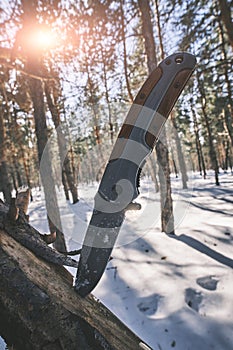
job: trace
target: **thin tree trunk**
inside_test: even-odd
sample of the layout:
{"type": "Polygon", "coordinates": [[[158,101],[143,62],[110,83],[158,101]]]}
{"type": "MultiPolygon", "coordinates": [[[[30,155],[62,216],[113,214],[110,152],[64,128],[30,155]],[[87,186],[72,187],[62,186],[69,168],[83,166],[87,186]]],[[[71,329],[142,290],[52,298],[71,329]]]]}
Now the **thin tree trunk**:
{"type": "Polygon", "coordinates": [[[23,186],[23,181],[22,181],[20,172],[19,167],[18,161],[17,161],[15,156],[13,154],[13,159],[14,171],[16,175],[16,181],[17,185],[16,186],[17,188],[23,186]]]}
{"type": "Polygon", "coordinates": [[[0,186],[4,196],[4,198],[7,203],[10,203],[11,197],[11,183],[10,181],[8,168],[6,156],[6,135],[4,122],[3,113],[4,113],[3,106],[0,106],[0,186]]]}
{"type": "Polygon", "coordinates": [[[193,117],[194,126],[194,130],[196,143],[196,147],[198,158],[199,168],[200,174],[201,176],[203,171],[203,178],[206,179],[206,170],[203,153],[202,148],[200,141],[198,125],[197,120],[196,113],[192,104],[192,101],[191,103],[191,109],[193,117]]]}
{"type": "MultiPolygon", "coordinates": [[[[221,42],[221,46],[222,50],[223,58],[225,62],[224,67],[223,65],[225,80],[227,89],[228,97],[227,95],[228,103],[228,107],[229,113],[224,112],[225,121],[227,129],[228,134],[231,140],[232,148],[233,146],[233,99],[232,88],[229,75],[228,66],[228,59],[227,55],[226,46],[223,28],[222,25],[221,21],[219,18],[219,23],[221,42]]],[[[231,69],[231,73],[232,75],[232,71],[231,69]]]]}
{"type": "Polygon", "coordinates": [[[90,154],[89,148],[87,140],[86,141],[86,156],[87,162],[85,162],[86,168],[81,172],[86,173],[87,173],[87,184],[89,181],[93,182],[94,178],[96,181],[96,174],[92,156],[90,154]]]}
{"type": "Polygon", "coordinates": [[[93,115],[93,128],[98,155],[100,163],[99,173],[97,175],[97,179],[95,180],[99,181],[101,177],[104,170],[105,161],[102,149],[102,142],[100,133],[99,116],[99,106],[97,105],[98,99],[95,94],[94,87],[94,83],[93,85],[91,74],[89,70],[90,67],[86,66],[87,78],[87,82],[89,89],[90,93],[89,100],[89,104],[91,108],[93,115]]]}
{"type": "Polygon", "coordinates": [[[69,189],[67,181],[66,174],[63,168],[62,171],[62,180],[64,191],[65,196],[67,201],[69,200],[69,189]]]}
{"type": "Polygon", "coordinates": [[[156,13],[157,25],[158,31],[159,43],[161,59],[164,59],[165,58],[165,54],[164,49],[162,37],[162,31],[160,17],[159,7],[158,0],[155,0],[156,13]]]}
{"type": "Polygon", "coordinates": [[[199,76],[197,74],[198,78],[198,86],[201,96],[201,107],[206,126],[207,130],[208,139],[209,145],[209,152],[211,163],[215,173],[215,182],[218,187],[220,185],[218,173],[219,173],[219,168],[216,151],[214,146],[212,132],[209,119],[206,110],[206,98],[203,86],[199,76]]]}
{"type": "Polygon", "coordinates": [[[188,187],[187,183],[188,181],[187,169],[186,165],[182,148],[180,139],[178,135],[178,127],[176,121],[175,116],[172,112],[171,115],[172,124],[174,128],[174,135],[175,139],[176,147],[178,158],[179,164],[182,180],[183,189],[187,189],[188,187]]]}
{"type": "Polygon", "coordinates": [[[28,187],[31,189],[32,188],[31,185],[30,174],[30,170],[28,169],[30,169],[25,158],[25,154],[23,150],[23,149],[22,147],[21,151],[23,162],[25,174],[28,187]]]}
{"type": "Polygon", "coordinates": [[[18,188],[15,176],[14,169],[12,169],[11,171],[11,175],[14,191],[15,189],[16,193],[18,188]]]}
{"type": "Polygon", "coordinates": [[[147,65],[149,73],[153,71],[157,66],[158,62],[157,62],[155,42],[153,32],[153,27],[151,19],[151,11],[150,7],[149,2],[148,0],[138,0],[138,3],[141,14],[142,26],[142,33],[144,40],[145,49],[147,60],[147,65]]]}
{"type": "MultiPolygon", "coordinates": [[[[175,233],[174,227],[173,206],[171,194],[171,190],[170,173],[168,151],[167,146],[165,128],[163,131],[163,142],[161,142],[161,136],[156,146],[157,159],[159,164],[159,174],[160,190],[161,212],[161,219],[162,231],[166,233],[175,233]]],[[[157,67],[157,63],[156,50],[154,38],[153,33],[153,29],[150,12],[151,11],[150,6],[148,0],[138,0],[138,3],[141,14],[142,24],[142,34],[144,38],[145,49],[147,60],[148,71],[149,73],[157,67]]]]}
{"type": "Polygon", "coordinates": [[[108,81],[107,77],[106,64],[106,58],[104,52],[104,50],[102,45],[101,43],[101,48],[102,64],[103,70],[102,68],[103,73],[104,89],[105,96],[108,110],[109,128],[110,140],[112,145],[114,142],[114,134],[112,116],[112,112],[109,95],[108,81]]]}
{"type": "MultiPolygon", "coordinates": [[[[60,114],[56,104],[53,100],[51,93],[52,93],[48,82],[46,82],[45,85],[45,93],[49,109],[51,113],[54,125],[56,129],[57,135],[58,144],[60,159],[60,161],[64,160],[62,165],[61,163],[61,168],[64,169],[66,175],[66,179],[72,196],[73,202],[73,204],[78,202],[78,193],[73,172],[72,167],[69,156],[69,153],[65,154],[63,154],[66,147],[64,147],[64,138],[59,127],[60,125],[60,114]]],[[[63,183],[64,189],[64,191],[66,191],[65,186],[66,188],[66,183],[63,183]]],[[[62,183],[64,179],[62,175],[62,183]]],[[[72,147],[71,144],[70,147],[72,147]]]]}
{"type": "Polygon", "coordinates": [[[156,169],[155,152],[153,151],[148,159],[148,166],[150,170],[151,178],[154,183],[155,187],[155,191],[156,193],[159,192],[159,185],[157,179],[156,169]]]}
{"type": "Polygon", "coordinates": [[[162,210],[161,217],[162,232],[173,234],[175,233],[174,225],[173,206],[171,191],[170,173],[169,160],[167,144],[166,137],[165,128],[163,131],[163,135],[164,136],[160,135],[160,140],[163,139],[163,142],[159,141],[156,146],[157,159],[159,164],[159,174],[160,192],[161,212],[162,210]]]}
{"type": "Polygon", "coordinates": [[[121,24],[121,31],[123,47],[123,55],[124,73],[126,85],[127,90],[129,98],[131,103],[133,103],[133,99],[134,100],[130,85],[128,70],[127,57],[126,39],[125,30],[126,32],[125,24],[124,5],[124,0],[120,0],[120,6],[121,24]]]}
{"type": "Polygon", "coordinates": [[[175,159],[174,153],[172,149],[171,150],[171,155],[173,167],[175,174],[176,178],[178,178],[178,170],[175,159]]]}
{"type": "Polygon", "coordinates": [[[226,171],[229,163],[230,168],[232,168],[231,155],[233,151],[232,142],[232,140],[229,135],[228,130],[229,132],[227,125],[226,125],[227,123],[226,118],[224,114],[225,114],[225,109],[223,109],[223,114],[222,112],[223,118],[223,125],[224,127],[226,140],[225,141],[226,146],[225,147],[226,167],[226,171]]]}
{"type": "Polygon", "coordinates": [[[11,119],[13,131],[12,133],[13,139],[13,145],[16,149],[13,156],[13,162],[16,174],[17,186],[17,187],[21,187],[24,184],[22,180],[19,168],[19,164],[20,158],[22,161],[24,166],[25,174],[26,179],[28,187],[31,188],[30,183],[29,175],[29,171],[25,165],[26,163],[24,154],[23,149],[23,145],[22,140],[23,142],[23,136],[19,126],[17,122],[17,113],[15,108],[14,106],[12,118],[11,119]]]}
{"type": "Polygon", "coordinates": [[[228,139],[227,141],[223,143],[225,154],[224,154],[225,156],[223,160],[223,168],[225,171],[226,172],[227,172],[229,160],[229,155],[230,145],[228,139]]]}
{"type": "MultiPolygon", "coordinates": [[[[183,189],[187,189],[187,183],[188,179],[186,166],[183,153],[180,139],[177,132],[175,132],[175,138],[177,151],[178,155],[178,159],[180,167],[182,179],[183,189]]],[[[161,59],[165,59],[165,52],[162,37],[162,31],[160,15],[159,8],[158,0],[155,0],[156,13],[157,25],[159,41],[159,45],[160,49],[161,59]]],[[[171,114],[171,119],[174,129],[174,130],[178,130],[177,125],[175,118],[174,113],[171,114]]]]}

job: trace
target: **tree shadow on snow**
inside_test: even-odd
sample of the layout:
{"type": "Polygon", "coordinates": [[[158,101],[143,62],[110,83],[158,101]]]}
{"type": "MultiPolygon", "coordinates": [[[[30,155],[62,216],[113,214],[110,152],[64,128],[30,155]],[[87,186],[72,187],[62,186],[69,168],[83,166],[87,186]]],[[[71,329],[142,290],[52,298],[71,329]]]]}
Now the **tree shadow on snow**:
{"type": "Polygon", "coordinates": [[[219,187],[214,186],[212,187],[205,187],[201,188],[193,186],[193,193],[194,197],[196,197],[200,195],[200,193],[203,193],[203,195],[206,195],[206,193],[209,193],[209,195],[214,195],[216,196],[226,194],[232,195],[233,191],[231,188],[219,187]]]}
{"type": "Polygon", "coordinates": [[[206,211],[208,211],[221,214],[228,216],[232,216],[232,213],[228,213],[224,211],[216,209],[211,209],[213,208],[203,206],[203,204],[200,205],[196,203],[190,202],[190,206],[191,205],[199,209],[206,211]]]}
{"type": "Polygon", "coordinates": [[[214,250],[210,248],[196,239],[187,235],[183,234],[179,236],[168,234],[169,237],[177,240],[200,252],[200,253],[204,254],[218,262],[226,266],[233,268],[233,260],[214,250]]]}

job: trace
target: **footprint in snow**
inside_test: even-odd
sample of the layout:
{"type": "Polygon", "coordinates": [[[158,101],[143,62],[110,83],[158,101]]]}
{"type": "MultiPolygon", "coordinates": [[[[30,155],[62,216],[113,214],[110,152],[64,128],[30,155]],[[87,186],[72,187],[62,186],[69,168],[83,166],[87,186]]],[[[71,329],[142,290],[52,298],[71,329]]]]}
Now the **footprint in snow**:
{"type": "Polygon", "coordinates": [[[162,296],[158,294],[155,294],[150,296],[142,298],[140,299],[142,300],[137,306],[140,311],[146,315],[150,316],[156,313],[157,310],[159,305],[160,300],[163,298],[162,296]]]}
{"type": "Polygon", "coordinates": [[[209,275],[211,276],[200,277],[202,278],[197,278],[196,283],[203,288],[208,290],[213,291],[217,289],[217,285],[219,281],[219,280],[214,277],[216,276],[213,276],[209,275]]]}
{"type": "Polygon", "coordinates": [[[188,306],[194,310],[198,312],[199,310],[200,305],[203,299],[203,296],[201,292],[196,291],[196,290],[191,288],[187,288],[185,291],[185,301],[188,306]]]}

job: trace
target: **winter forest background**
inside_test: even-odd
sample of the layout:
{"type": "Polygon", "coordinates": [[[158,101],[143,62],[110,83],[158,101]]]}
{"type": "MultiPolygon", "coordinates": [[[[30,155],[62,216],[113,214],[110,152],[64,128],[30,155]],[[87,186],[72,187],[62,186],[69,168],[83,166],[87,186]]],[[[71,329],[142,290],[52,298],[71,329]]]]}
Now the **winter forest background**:
{"type": "MultiPolygon", "coordinates": [[[[233,142],[232,123],[232,38],[231,3],[226,1],[78,1],[7,1],[1,0],[0,46],[1,82],[0,92],[1,104],[0,123],[1,190],[4,194],[4,199],[9,200],[11,189],[26,185],[32,188],[39,185],[38,168],[44,147],[52,132],[60,124],[69,128],[70,148],[63,167],[62,180],[65,192],[69,188],[72,193],[74,203],[79,199],[75,189],[79,182],[88,182],[96,179],[98,175],[92,150],[97,144],[109,149],[114,141],[125,116],[125,112],[150,71],[167,55],[177,51],[187,51],[196,55],[198,62],[196,71],[171,116],[172,124],[177,131],[176,138],[169,136],[170,166],[172,171],[185,170],[182,164],[182,155],[173,153],[183,153],[183,157],[190,156],[192,170],[201,172],[204,177],[208,169],[214,169],[216,173],[216,183],[218,183],[218,170],[232,168],[232,146],[233,142]],[[85,172],[80,165],[84,158],[89,160],[85,172]],[[151,29],[153,35],[150,49],[146,46],[151,29]],[[178,151],[179,138],[184,146],[178,151]]],[[[99,147],[97,151],[98,165],[105,162],[105,152],[99,147]]],[[[53,144],[53,149],[59,161],[59,146],[53,144]]],[[[184,187],[186,180],[183,172],[184,187]]]]}
{"type": "Polygon", "coordinates": [[[52,210],[55,219],[48,218],[49,226],[52,233],[56,222],[58,238],[54,247],[61,251],[67,250],[61,223],[57,192],[64,191],[65,198],[72,203],[79,203],[80,193],[100,179],[106,162],[130,105],[148,75],[164,57],[178,51],[187,51],[197,56],[197,67],[171,114],[164,138],[148,160],[142,174],[142,180],[150,179],[153,183],[155,193],[161,193],[161,232],[175,233],[170,185],[170,174],[181,180],[183,190],[189,188],[190,172],[198,173],[204,180],[209,173],[213,174],[213,184],[221,186],[221,173],[227,173],[231,176],[233,164],[233,79],[232,71],[233,47],[232,0],[199,1],[161,0],[95,0],[91,1],[85,0],[0,0],[0,191],[4,200],[9,203],[13,193],[23,186],[39,190],[44,186],[44,200],[47,211],[52,210]],[[43,175],[38,174],[46,145],[49,145],[49,160],[46,165],[51,180],[43,182],[43,175]]]}

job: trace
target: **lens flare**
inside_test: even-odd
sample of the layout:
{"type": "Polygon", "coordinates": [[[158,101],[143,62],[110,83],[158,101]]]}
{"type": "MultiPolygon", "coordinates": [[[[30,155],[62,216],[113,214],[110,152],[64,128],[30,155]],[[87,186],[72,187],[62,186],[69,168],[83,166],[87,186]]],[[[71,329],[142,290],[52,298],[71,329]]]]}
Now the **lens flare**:
{"type": "Polygon", "coordinates": [[[41,30],[37,32],[36,31],[35,38],[35,43],[41,48],[47,49],[52,48],[55,44],[55,39],[54,35],[51,31],[45,30],[41,30]]]}

